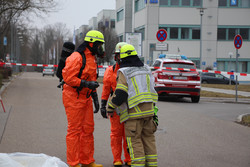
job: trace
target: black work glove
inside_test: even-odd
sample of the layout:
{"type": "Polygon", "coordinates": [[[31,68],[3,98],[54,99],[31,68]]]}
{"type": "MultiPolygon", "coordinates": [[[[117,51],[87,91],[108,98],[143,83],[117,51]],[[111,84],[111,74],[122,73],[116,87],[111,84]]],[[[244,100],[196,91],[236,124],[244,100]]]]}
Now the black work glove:
{"type": "Polygon", "coordinates": [[[81,80],[81,83],[79,88],[78,89],[80,92],[84,86],[85,87],[86,87],[93,90],[97,88],[98,86],[99,88],[99,83],[95,81],[91,81],[81,80]]]}
{"type": "Polygon", "coordinates": [[[99,105],[98,96],[96,92],[92,92],[91,95],[92,98],[94,103],[95,108],[94,113],[98,113],[100,106],[99,105]]]}
{"type": "Polygon", "coordinates": [[[103,118],[109,118],[107,117],[106,104],[107,104],[107,100],[101,100],[101,114],[103,118]]]}

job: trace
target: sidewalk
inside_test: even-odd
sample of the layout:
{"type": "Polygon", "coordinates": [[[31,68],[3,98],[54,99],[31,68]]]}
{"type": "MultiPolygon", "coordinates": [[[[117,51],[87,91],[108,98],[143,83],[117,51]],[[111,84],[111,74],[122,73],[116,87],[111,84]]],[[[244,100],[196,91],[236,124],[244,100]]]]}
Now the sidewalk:
{"type": "MultiPolygon", "coordinates": [[[[215,102],[224,103],[236,103],[236,97],[236,96],[235,97],[235,98],[231,98],[215,97],[201,97],[201,99],[207,100],[215,102]]],[[[202,87],[201,90],[213,92],[229,94],[233,95],[237,95],[236,94],[236,91],[234,90],[221,89],[215,88],[202,87]]],[[[237,98],[237,103],[239,103],[250,104],[250,98],[237,98]]],[[[250,92],[238,91],[237,92],[238,96],[250,97],[250,92]]]]}
{"type": "MultiPolygon", "coordinates": [[[[234,90],[221,89],[215,88],[202,87],[201,90],[209,91],[214,92],[222,93],[235,95],[236,93],[236,91],[234,90]]],[[[249,97],[250,97],[250,92],[238,91],[237,90],[237,94],[242,96],[249,97]]]]}

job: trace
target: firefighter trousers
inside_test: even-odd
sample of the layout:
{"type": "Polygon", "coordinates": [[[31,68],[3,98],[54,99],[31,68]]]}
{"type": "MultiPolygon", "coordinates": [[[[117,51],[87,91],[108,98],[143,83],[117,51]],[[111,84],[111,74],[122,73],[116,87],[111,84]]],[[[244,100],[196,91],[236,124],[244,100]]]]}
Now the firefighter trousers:
{"type": "Polygon", "coordinates": [[[125,134],[129,150],[130,155],[132,162],[131,167],[140,167],[144,166],[149,167],[157,167],[157,153],[155,139],[154,133],[157,129],[157,127],[153,120],[153,117],[148,117],[144,118],[130,120],[127,120],[124,125],[125,129],[125,134]]]}

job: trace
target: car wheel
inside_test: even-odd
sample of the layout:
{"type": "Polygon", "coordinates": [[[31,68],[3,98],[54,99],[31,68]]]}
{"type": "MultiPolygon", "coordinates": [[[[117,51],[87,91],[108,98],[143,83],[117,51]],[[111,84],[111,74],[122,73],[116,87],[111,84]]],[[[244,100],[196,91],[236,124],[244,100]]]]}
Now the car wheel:
{"type": "Polygon", "coordinates": [[[55,76],[53,75],[52,75],[53,77],[55,76]]]}
{"type": "Polygon", "coordinates": [[[209,83],[205,80],[201,82],[204,84],[208,84],[209,83]]]}
{"type": "Polygon", "coordinates": [[[200,96],[192,96],[191,99],[192,103],[198,103],[200,99],[200,96]]]}
{"type": "Polygon", "coordinates": [[[44,78],[44,73],[43,76],[44,78]]]}

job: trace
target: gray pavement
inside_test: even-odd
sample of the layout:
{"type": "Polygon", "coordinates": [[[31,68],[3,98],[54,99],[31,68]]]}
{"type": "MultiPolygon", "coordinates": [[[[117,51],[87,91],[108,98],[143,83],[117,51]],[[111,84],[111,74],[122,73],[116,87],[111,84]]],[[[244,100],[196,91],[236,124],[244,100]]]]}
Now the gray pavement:
{"type": "MultiPolygon", "coordinates": [[[[237,166],[241,167],[250,166],[249,157],[249,128],[236,124],[232,121],[223,120],[205,115],[199,112],[194,112],[194,109],[208,99],[223,103],[226,102],[233,103],[235,99],[231,98],[227,99],[223,98],[201,98],[201,103],[197,104],[189,103],[179,103],[159,102],[158,105],[162,110],[159,114],[160,125],[156,134],[158,153],[159,151],[159,167],[165,166],[176,167],[189,166],[187,167],[196,166],[208,167],[215,166],[220,167],[225,166],[232,167],[237,166]]],[[[6,106],[10,113],[9,119],[6,113],[0,112],[0,117],[4,114],[8,122],[3,139],[0,144],[0,152],[13,152],[17,151],[35,153],[44,153],[48,155],[58,157],[65,162],[66,158],[65,151],[66,118],[61,98],[61,90],[54,90],[57,83],[56,77],[52,79],[49,77],[39,78],[35,75],[24,75],[21,79],[17,77],[17,82],[13,82],[10,86],[9,92],[2,90],[0,93],[4,92],[5,96],[5,100],[9,106],[6,106]],[[52,99],[57,99],[54,101],[49,100],[47,95],[52,99]],[[24,98],[23,96],[32,97],[30,98],[24,98]]],[[[109,142],[110,128],[109,120],[103,119],[100,114],[95,114],[95,157],[98,163],[102,163],[106,166],[112,166],[112,157],[109,142]]],[[[12,79],[5,83],[5,88],[12,79]]],[[[216,107],[216,105],[224,105],[219,103],[211,107],[216,107]]],[[[98,93],[101,94],[101,87],[98,93]]]]}

